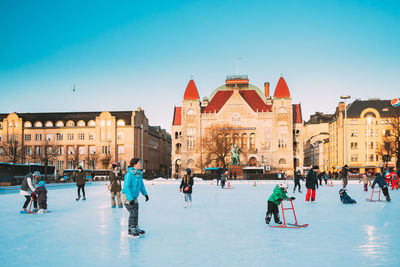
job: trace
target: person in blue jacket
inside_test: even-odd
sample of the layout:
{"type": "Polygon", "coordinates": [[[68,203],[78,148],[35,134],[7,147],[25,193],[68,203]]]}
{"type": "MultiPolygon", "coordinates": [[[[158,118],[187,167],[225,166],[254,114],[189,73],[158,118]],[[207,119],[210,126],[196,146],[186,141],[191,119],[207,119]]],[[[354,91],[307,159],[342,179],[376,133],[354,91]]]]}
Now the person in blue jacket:
{"type": "Polygon", "coordinates": [[[355,204],[356,202],[356,200],[352,199],[347,193],[345,188],[343,188],[339,190],[340,199],[342,203],[347,204],[355,204]]]}
{"type": "Polygon", "coordinates": [[[375,178],[371,186],[371,188],[374,188],[375,184],[379,184],[378,185],[382,190],[383,193],[386,198],[386,199],[389,203],[391,200],[390,196],[389,195],[388,189],[388,185],[385,180],[385,179],[380,173],[376,173],[375,176],[375,178]]]}
{"type": "Polygon", "coordinates": [[[139,228],[138,223],[138,212],[139,208],[138,197],[140,192],[144,196],[146,201],[150,200],[149,199],[148,195],[143,182],[143,174],[142,165],[139,158],[133,158],[130,162],[130,164],[124,177],[124,187],[122,191],[126,198],[124,204],[130,214],[128,222],[128,234],[137,237],[145,233],[145,231],[139,228]]]}

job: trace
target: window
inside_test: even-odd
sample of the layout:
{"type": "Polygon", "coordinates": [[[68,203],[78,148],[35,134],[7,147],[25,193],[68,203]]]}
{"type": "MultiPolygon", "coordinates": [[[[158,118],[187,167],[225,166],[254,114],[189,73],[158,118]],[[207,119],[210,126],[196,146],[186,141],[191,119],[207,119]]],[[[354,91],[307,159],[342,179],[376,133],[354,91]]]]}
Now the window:
{"type": "Polygon", "coordinates": [[[75,125],[73,121],[69,120],[68,122],[67,120],[66,126],[69,127],[74,127],[75,125]]]}
{"type": "Polygon", "coordinates": [[[101,126],[105,126],[105,120],[101,120],[101,126]]]}
{"type": "Polygon", "coordinates": [[[57,121],[56,123],[56,127],[64,127],[64,123],[61,121],[57,121]]]}
{"type": "Polygon", "coordinates": [[[80,155],[84,155],[86,152],[85,146],[79,146],[78,149],[80,155]]]}
{"type": "Polygon", "coordinates": [[[2,140],[2,135],[0,135],[0,143],[2,140]]]}
{"type": "Polygon", "coordinates": [[[251,133],[250,136],[250,149],[254,149],[256,146],[256,135],[253,133],[251,133]]]}
{"type": "Polygon", "coordinates": [[[0,147],[0,156],[4,155],[3,154],[3,147],[0,147]]]}
{"type": "Polygon", "coordinates": [[[351,142],[351,149],[358,149],[358,143],[356,142],[351,142]]]}
{"type": "Polygon", "coordinates": [[[111,120],[107,120],[107,126],[111,126],[111,120]]]}
{"type": "Polygon", "coordinates": [[[52,139],[52,134],[46,134],[46,139],[47,141],[51,141],[52,139]]]}
{"type": "Polygon", "coordinates": [[[367,149],[367,145],[369,149],[373,149],[374,147],[374,142],[371,142],[367,143],[366,141],[365,146],[367,149]]]}
{"type": "Polygon", "coordinates": [[[47,146],[46,148],[46,152],[49,156],[50,155],[53,153],[53,147],[51,146],[47,146]]]}
{"type": "Polygon", "coordinates": [[[34,125],[36,127],[43,127],[42,123],[40,121],[36,121],[34,125]]]}
{"type": "Polygon", "coordinates": [[[103,154],[107,154],[111,153],[110,146],[102,146],[102,152],[103,154]]]}
{"type": "Polygon", "coordinates": [[[104,140],[105,138],[105,133],[103,131],[101,134],[101,140],[104,140]]]}
{"type": "Polygon", "coordinates": [[[59,155],[63,155],[64,153],[64,147],[60,146],[58,146],[57,149],[57,154],[59,155]]]}
{"type": "Polygon", "coordinates": [[[95,134],[93,133],[89,133],[89,140],[95,140],[95,134]]]}
{"type": "Polygon", "coordinates": [[[79,120],[77,123],[77,126],[80,127],[84,127],[85,126],[85,122],[83,120],[79,120]]]}
{"type": "Polygon", "coordinates": [[[42,147],[38,146],[36,146],[35,149],[35,154],[37,155],[41,155],[42,153],[42,147]]]}
{"type": "Polygon", "coordinates": [[[110,131],[107,135],[107,140],[111,140],[111,134],[110,131]]]}
{"type": "Polygon", "coordinates": [[[14,136],[14,141],[18,141],[18,135],[16,133],[14,136]]]}
{"type": "Polygon", "coordinates": [[[60,160],[58,160],[57,163],[57,167],[55,167],[59,170],[63,170],[64,168],[64,161],[60,160]]]}
{"type": "Polygon", "coordinates": [[[286,164],[286,159],[285,158],[281,158],[279,161],[280,166],[281,165],[286,164]]]}
{"type": "Polygon", "coordinates": [[[194,163],[195,163],[193,159],[189,159],[187,163],[187,167],[189,168],[193,168],[194,167],[194,163]]]}
{"type": "Polygon", "coordinates": [[[124,133],[122,132],[118,132],[117,135],[117,139],[119,140],[123,140],[124,138],[124,133]]]}
{"type": "MultiPolygon", "coordinates": [[[[31,141],[31,134],[25,134],[24,136],[24,140],[27,141],[31,141]]],[[[0,140],[1,142],[1,137],[0,140]]]]}
{"type": "Polygon", "coordinates": [[[24,151],[25,155],[31,156],[29,155],[32,155],[32,148],[30,147],[25,147],[25,153],[24,151]]]}
{"type": "Polygon", "coordinates": [[[93,127],[95,126],[95,121],[93,120],[91,120],[88,122],[88,126],[93,127]]]}
{"type": "Polygon", "coordinates": [[[125,126],[125,121],[123,120],[118,120],[117,122],[117,126],[125,126]]]}
{"type": "Polygon", "coordinates": [[[288,126],[278,126],[278,148],[287,148],[288,129],[288,126]]]}
{"type": "Polygon", "coordinates": [[[61,141],[59,140],[63,140],[63,134],[57,133],[56,136],[56,140],[61,141]]]}
{"type": "Polygon", "coordinates": [[[48,120],[45,124],[46,127],[53,127],[53,122],[49,121],[48,120]]]}
{"type": "Polygon", "coordinates": [[[96,147],[94,146],[89,146],[89,153],[92,154],[96,153],[96,147]]]}
{"type": "Polygon", "coordinates": [[[35,140],[37,141],[41,141],[42,139],[42,134],[35,134],[35,140]]]}
{"type": "Polygon", "coordinates": [[[124,154],[124,147],[125,146],[122,145],[118,146],[118,154],[124,154]]]}
{"type": "Polygon", "coordinates": [[[28,121],[24,123],[24,127],[28,128],[32,127],[32,126],[31,122],[28,121]]]}
{"type": "Polygon", "coordinates": [[[235,126],[239,126],[241,125],[241,121],[240,114],[236,112],[234,113],[233,113],[231,121],[232,121],[232,125],[235,126]]]}
{"type": "Polygon", "coordinates": [[[72,133],[68,133],[67,136],[67,140],[74,140],[74,134],[72,133]]]}
{"type": "Polygon", "coordinates": [[[194,128],[187,128],[187,148],[190,149],[194,149],[195,145],[195,135],[196,129],[194,128]]]}
{"type": "Polygon", "coordinates": [[[358,162],[358,154],[352,154],[351,157],[351,162],[358,162]]]}
{"type": "Polygon", "coordinates": [[[248,138],[247,134],[243,133],[245,134],[242,134],[241,139],[241,148],[243,149],[247,149],[248,145],[248,138]]]}
{"type": "Polygon", "coordinates": [[[351,137],[357,137],[358,135],[358,130],[351,130],[351,137]]]}
{"type": "Polygon", "coordinates": [[[83,133],[78,133],[78,140],[85,140],[85,134],[83,133]]]}
{"type": "Polygon", "coordinates": [[[68,154],[71,155],[75,154],[74,147],[70,146],[68,148],[68,154]]]}
{"type": "Polygon", "coordinates": [[[176,146],[175,153],[178,154],[181,152],[181,147],[183,146],[179,143],[177,143],[176,146]]]}

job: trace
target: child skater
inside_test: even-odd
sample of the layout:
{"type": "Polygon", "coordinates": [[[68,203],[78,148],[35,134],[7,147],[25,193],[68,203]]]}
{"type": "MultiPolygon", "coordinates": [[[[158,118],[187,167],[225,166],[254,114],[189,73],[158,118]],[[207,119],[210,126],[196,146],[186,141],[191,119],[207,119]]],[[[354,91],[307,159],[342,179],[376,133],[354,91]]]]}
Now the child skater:
{"type": "Polygon", "coordinates": [[[295,172],[294,179],[294,187],[293,192],[294,194],[296,189],[298,186],[298,192],[301,193],[302,193],[301,189],[300,180],[301,180],[305,181],[304,180],[301,174],[300,170],[298,170],[295,172]]]}
{"type": "Polygon", "coordinates": [[[343,188],[339,190],[340,199],[343,204],[355,204],[356,202],[356,200],[352,199],[347,193],[345,188],[343,188]]]}
{"type": "Polygon", "coordinates": [[[318,181],[317,176],[319,168],[318,166],[314,166],[309,172],[307,175],[306,180],[306,185],[307,191],[306,198],[306,202],[309,202],[311,197],[311,201],[315,203],[316,188],[318,188],[318,181]]]}
{"type": "Polygon", "coordinates": [[[38,199],[39,209],[38,213],[46,213],[47,211],[47,191],[45,187],[45,180],[44,182],[43,180],[38,183],[38,187],[33,193],[33,194],[38,195],[38,199]]]}
{"type": "Polygon", "coordinates": [[[274,215],[274,219],[276,224],[282,224],[282,222],[280,221],[278,205],[280,205],[283,199],[290,199],[294,201],[295,197],[288,198],[287,193],[288,186],[287,182],[282,182],[274,188],[273,192],[269,198],[268,201],[268,211],[267,211],[265,220],[266,224],[269,224],[273,215],[274,215]]]}
{"type": "Polygon", "coordinates": [[[396,173],[393,168],[390,168],[388,176],[392,186],[392,189],[393,191],[395,187],[397,191],[398,189],[398,181],[399,179],[396,173]]]}
{"type": "Polygon", "coordinates": [[[382,191],[385,196],[387,201],[390,202],[391,200],[388,190],[388,186],[385,180],[381,174],[380,173],[376,173],[375,176],[375,180],[373,182],[371,187],[374,188],[375,184],[379,184],[378,185],[382,190],[382,191]]]}
{"type": "Polygon", "coordinates": [[[185,201],[185,208],[186,208],[190,205],[191,207],[192,201],[192,196],[193,179],[191,176],[191,169],[187,168],[188,169],[185,169],[184,177],[183,178],[180,185],[180,191],[181,193],[183,188],[184,197],[185,201]]]}
{"type": "Polygon", "coordinates": [[[364,191],[367,192],[368,190],[368,186],[371,186],[371,183],[369,179],[365,173],[364,175],[363,173],[362,178],[360,178],[359,183],[361,183],[361,180],[363,182],[364,186],[364,191]]]}
{"type": "Polygon", "coordinates": [[[221,186],[223,189],[228,178],[228,171],[225,171],[225,173],[221,175],[221,186]]]}

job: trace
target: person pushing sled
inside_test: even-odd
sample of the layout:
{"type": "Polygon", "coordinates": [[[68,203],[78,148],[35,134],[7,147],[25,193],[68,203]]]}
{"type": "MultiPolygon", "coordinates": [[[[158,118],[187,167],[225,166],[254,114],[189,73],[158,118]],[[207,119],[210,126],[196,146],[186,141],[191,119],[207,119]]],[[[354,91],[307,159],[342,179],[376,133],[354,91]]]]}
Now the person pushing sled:
{"type": "Polygon", "coordinates": [[[296,198],[294,197],[289,198],[287,195],[287,190],[288,186],[287,182],[282,182],[274,188],[273,192],[269,198],[268,201],[268,210],[266,214],[265,222],[269,225],[273,214],[274,216],[275,223],[276,223],[281,225],[282,223],[279,216],[279,211],[278,207],[284,199],[288,199],[293,200],[296,198]]]}

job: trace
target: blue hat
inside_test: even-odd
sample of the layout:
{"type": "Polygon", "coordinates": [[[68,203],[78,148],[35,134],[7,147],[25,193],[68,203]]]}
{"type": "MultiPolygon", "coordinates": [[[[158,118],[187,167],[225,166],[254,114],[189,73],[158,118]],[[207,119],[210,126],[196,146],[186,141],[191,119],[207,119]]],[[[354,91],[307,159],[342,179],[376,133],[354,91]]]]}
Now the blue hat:
{"type": "Polygon", "coordinates": [[[34,171],[33,176],[35,176],[40,177],[41,175],[39,171],[34,171]]]}
{"type": "Polygon", "coordinates": [[[39,187],[44,186],[45,186],[45,181],[42,180],[38,183],[39,187]]]}
{"type": "Polygon", "coordinates": [[[188,175],[191,175],[191,169],[190,168],[186,168],[185,171],[188,175]]]}

